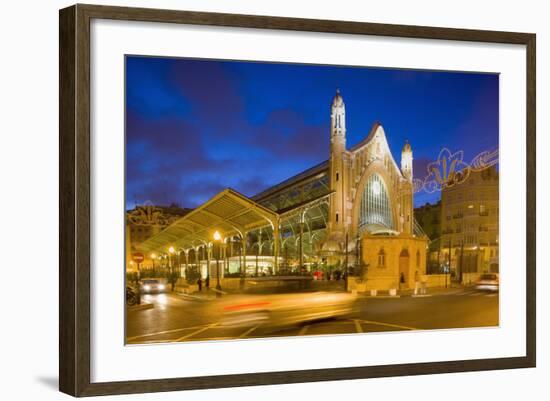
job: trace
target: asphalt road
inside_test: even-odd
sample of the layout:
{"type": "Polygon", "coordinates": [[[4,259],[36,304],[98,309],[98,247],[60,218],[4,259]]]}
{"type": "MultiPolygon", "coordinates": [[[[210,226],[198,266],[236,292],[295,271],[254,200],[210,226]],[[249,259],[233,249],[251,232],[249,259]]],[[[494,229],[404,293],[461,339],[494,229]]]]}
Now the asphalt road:
{"type": "Polygon", "coordinates": [[[276,331],[258,324],[237,328],[222,327],[219,323],[220,317],[211,306],[214,301],[202,300],[172,293],[149,295],[144,295],[141,301],[155,304],[153,309],[127,312],[126,343],[131,344],[236,339],[267,337],[379,332],[384,331],[417,330],[497,326],[499,317],[499,298],[497,293],[487,293],[464,289],[454,289],[445,292],[419,297],[404,296],[399,298],[365,298],[361,300],[364,306],[363,311],[352,319],[338,319],[311,323],[276,331]]]}

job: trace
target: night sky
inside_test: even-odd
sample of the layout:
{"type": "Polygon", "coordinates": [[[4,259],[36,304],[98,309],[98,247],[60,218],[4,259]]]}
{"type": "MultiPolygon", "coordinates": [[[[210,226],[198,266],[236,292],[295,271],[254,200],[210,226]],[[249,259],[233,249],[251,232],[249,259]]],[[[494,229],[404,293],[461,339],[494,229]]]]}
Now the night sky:
{"type": "MultiPolygon", "coordinates": [[[[228,186],[250,196],[329,158],[330,106],[337,87],[341,90],[346,107],[347,145],[348,149],[367,136],[375,120],[382,123],[393,155],[399,165],[402,145],[408,138],[414,153],[414,177],[425,178],[427,164],[436,159],[441,148],[446,147],[453,151],[464,150],[464,161],[468,162],[481,151],[498,148],[498,75],[308,65],[203,60],[126,56],[126,136],[127,142],[126,207],[130,208],[148,201],[160,205],[176,203],[183,207],[195,207],[228,186]]],[[[423,193],[415,194],[415,205],[437,201],[440,195],[423,193]]]]}

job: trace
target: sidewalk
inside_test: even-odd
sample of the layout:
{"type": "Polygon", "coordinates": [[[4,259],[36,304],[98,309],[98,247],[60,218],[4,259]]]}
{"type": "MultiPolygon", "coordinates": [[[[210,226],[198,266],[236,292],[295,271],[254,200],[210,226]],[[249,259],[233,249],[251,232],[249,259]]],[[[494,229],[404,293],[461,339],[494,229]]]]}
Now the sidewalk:
{"type": "Polygon", "coordinates": [[[442,295],[450,295],[464,291],[466,287],[462,286],[456,286],[451,287],[434,287],[426,288],[425,294],[422,294],[420,288],[418,289],[417,294],[414,294],[414,288],[408,289],[398,290],[396,296],[389,295],[389,291],[378,291],[378,295],[372,297],[368,291],[365,293],[368,298],[390,298],[413,297],[426,297],[442,295]]]}
{"type": "Polygon", "coordinates": [[[128,312],[141,311],[154,308],[154,304],[152,303],[142,302],[142,303],[138,305],[138,304],[130,306],[126,305],[127,310],[128,312]]]}
{"type": "MultiPolygon", "coordinates": [[[[172,293],[174,294],[187,299],[202,302],[209,301],[213,300],[217,298],[217,291],[214,287],[207,290],[203,288],[202,291],[195,291],[189,292],[179,291],[176,287],[176,290],[172,293]]],[[[221,291],[222,295],[227,295],[227,292],[221,291]]]]}

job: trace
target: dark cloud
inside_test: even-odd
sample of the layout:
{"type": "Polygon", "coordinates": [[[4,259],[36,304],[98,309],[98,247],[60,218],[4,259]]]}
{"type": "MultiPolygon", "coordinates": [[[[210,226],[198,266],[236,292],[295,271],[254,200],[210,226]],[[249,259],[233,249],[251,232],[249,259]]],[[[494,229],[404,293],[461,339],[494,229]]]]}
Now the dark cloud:
{"type": "Polygon", "coordinates": [[[203,134],[201,130],[181,119],[145,120],[131,111],[127,115],[127,147],[126,170],[128,187],[127,192],[131,202],[134,198],[139,202],[146,200],[165,203],[176,202],[186,206],[186,202],[192,198],[189,194],[193,185],[195,192],[209,193],[222,187],[222,183],[201,181],[201,177],[211,174],[219,173],[228,168],[236,168],[236,161],[230,159],[226,160],[214,159],[209,156],[207,147],[203,142],[203,134]]]}
{"type": "Polygon", "coordinates": [[[245,195],[252,196],[260,192],[269,187],[272,183],[268,181],[268,177],[262,177],[256,176],[258,177],[251,177],[240,181],[232,188],[238,191],[245,195]]]}
{"type": "Polygon", "coordinates": [[[280,159],[281,158],[289,160],[302,159],[309,160],[313,162],[322,160],[327,157],[329,140],[329,133],[326,125],[312,125],[305,122],[303,115],[289,109],[279,109],[273,111],[267,115],[266,119],[260,123],[260,126],[256,133],[249,139],[251,144],[280,159]]]}
{"type": "Polygon", "coordinates": [[[239,115],[242,119],[244,112],[244,105],[243,100],[239,93],[237,79],[223,64],[197,60],[189,60],[184,63],[175,63],[169,72],[168,79],[175,89],[189,101],[195,118],[202,121],[206,126],[215,128],[212,133],[217,136],[227,135],[227,129],[232,129],[240,125],[239,115]]]}

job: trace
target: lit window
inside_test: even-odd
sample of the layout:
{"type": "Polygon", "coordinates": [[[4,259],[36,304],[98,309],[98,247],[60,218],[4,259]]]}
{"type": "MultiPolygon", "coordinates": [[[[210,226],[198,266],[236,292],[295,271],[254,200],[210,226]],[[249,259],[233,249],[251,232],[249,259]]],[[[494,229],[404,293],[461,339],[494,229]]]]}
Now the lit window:
{"type": "Polygon", "coordinates": [[[378,266],[380,267],[384,267],[385,265],[385,252],[383,248],[381,248],[378,254],[378,266]]]}
{"type": "Polygon", "coordinates": [[[391,204],[385,184],[380,176],[376,174],[372,174],[368,179],[365,185],[360,205],[359,226],[360,231],[368,225],[379,225],[393,230],[393,221],[391,204]]]}

